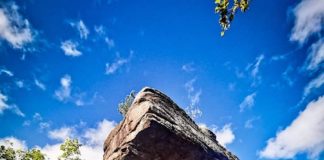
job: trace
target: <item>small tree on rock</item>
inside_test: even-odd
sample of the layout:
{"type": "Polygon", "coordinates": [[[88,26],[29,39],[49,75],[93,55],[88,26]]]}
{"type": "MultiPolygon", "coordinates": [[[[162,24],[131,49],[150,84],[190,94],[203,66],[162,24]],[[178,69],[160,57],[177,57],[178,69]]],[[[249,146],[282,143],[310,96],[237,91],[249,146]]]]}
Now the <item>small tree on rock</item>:
{"type": "Polygon", "coordinates": [[[124,102],[119,103],[118,107],[118,111],[124,116],[125,116],[129,108],[133,102],[135,98],[136,94],[135,91],[130,91],[132,92],[128,95],[126,97],[124,101],[124,102]]]}

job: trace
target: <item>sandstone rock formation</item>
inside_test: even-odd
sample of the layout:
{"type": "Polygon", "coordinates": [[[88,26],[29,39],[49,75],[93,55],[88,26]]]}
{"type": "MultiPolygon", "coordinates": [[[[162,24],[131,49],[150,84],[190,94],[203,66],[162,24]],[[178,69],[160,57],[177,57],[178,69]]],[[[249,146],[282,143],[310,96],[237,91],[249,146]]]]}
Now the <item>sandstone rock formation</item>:
{"type": "Polygon", "coordinates": [[[139,92],[124,118],[122,122],[111,131],[104,144],[104,160],[189,160],[238,160],[238,158],[216,142],[216,137],[211,131],[199,128],[191,118],[168,97],[162,93],[152,88],[144,88],[139,92]]]}

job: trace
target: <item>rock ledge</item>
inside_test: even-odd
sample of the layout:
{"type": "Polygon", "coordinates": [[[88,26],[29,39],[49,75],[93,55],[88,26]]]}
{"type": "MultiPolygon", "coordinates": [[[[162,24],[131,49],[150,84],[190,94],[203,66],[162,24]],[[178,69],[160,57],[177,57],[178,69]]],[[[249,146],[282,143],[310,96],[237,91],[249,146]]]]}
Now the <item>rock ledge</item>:
{"type": "Polygon", "coordinates": [[[167,96],[159,91],[151,88],[145,87],[137,94],[133,103],[129,109],[122,122],[113,129],[108,136],[104,144],[104,160],[174,160],[238,160],[238,158],[219,144],[218,143],[214,134],[210,131],[199,128],[191,118],[167,96]]]}

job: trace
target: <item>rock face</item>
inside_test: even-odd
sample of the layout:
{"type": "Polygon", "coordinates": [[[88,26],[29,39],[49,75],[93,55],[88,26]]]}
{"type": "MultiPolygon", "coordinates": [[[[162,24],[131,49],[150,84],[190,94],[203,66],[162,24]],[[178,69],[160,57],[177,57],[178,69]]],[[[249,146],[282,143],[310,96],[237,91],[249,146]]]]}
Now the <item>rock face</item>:
{"type": "Polygon", "coordinates": [[[198,127],[192,119],[168,97],[162,93],[152,88],[144,88],[139,92],[124,118],[122,122],[111,131],[104,144],[104,160],[189,160],[239,160],[236,156],[232,154],[219,144],[216,140],[216,136],[209,130],[198,127]]]}

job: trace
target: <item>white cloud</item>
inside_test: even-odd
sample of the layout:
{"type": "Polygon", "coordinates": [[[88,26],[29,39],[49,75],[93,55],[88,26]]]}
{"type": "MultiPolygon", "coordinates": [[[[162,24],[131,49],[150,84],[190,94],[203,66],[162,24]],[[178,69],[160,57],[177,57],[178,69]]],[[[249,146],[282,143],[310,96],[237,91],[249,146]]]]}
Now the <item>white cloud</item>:
{"type": "Polygon", "coordinates": [[[105,31],[104,27],[101,25],[97,26],[94,26],[94,30],[97,34],[101,36],[105,35],[106,32],[105,31]]]}
{"type": "Polygon", "coordinates": [[[255,92],[251,94],[247,96],[246,96],[239,106],[240,108],[240,112],[243,112],[246,108],[250,108],[254,105],[255,101],[256,92],[255,92]]]}
{"type": "MultiPolygon", "coordinates": [[[[78,128],[82,130],[82,133],[76,131],[78,127],[84,127],[83,125],[76,127],[77,126],[69,127],[64,127],[54,130],[49,131],[48,134],[49,138],[53,139],[58,140],[59,143],[50,144],[46,144],[44,147],[36,146],[36,148],[40,149],[42,153],[46,154],[46,159],[53,160],[57,160],[62,153],[60,149],[61,144],[67,137],[73,138],[77,138],[82,145],[80,148],[81,156],[80,158],[86,160],[102,159],[103,153],[103,145],[105,140],[112,129],[116,126],[116,122],[103,119],[102,121],[98,122],[95,128],[78,128]]],[[[28,150],[27,146],[25,142],[14,137],[5,137],[0,139],[0,145],[9,145],[8,141],[12,142],[13,148],[17,149],[28,150]]]]}
{"type": "Polygon", "coordinates": [[[186,64],[182,65],[182,68],[180,68],[184,71],[189,73],[190,72],[196,71],[195,70],[195,68],[194,68],[192,63],[188,63],[190,64],[186,64]]]}
{"type": "MultiPolygon", "coordinates": [[[[81,134],[77,134],[75,129],[72,127],[65,127],[58,130],[57,134],[59,139],[63,141],[65,139],[70,136],[72,131],[73,138],[77,138],[77,139],[81,140],[82,145],[80,148],[81,155],[81,159],[89,160],[94,159],[102,159],[103,153],[103,145],[105,140],[112,129],[116,126],[116,122],[104,119],[104,120],[98,122],[96,128],[84,128],[84,132],[81,134]],[[58,131],[62,130],[61,133],[58,131]]],[[[49,144],[40,149],[52,160],[56,160],[61,153],[61,152],[59,148],[60,144],[56,144],[50,145],[49,144]]]]}
{"type": "Polygon", "coordinates": [[[76,105],[79,106],[84,106],[85,104],[82,99],[77,99],[75,102],[76,105]]]}
{"type": "Polygon", "coordinates": [[[11,136],[9,137],[0,138],[0,146],[11,147],[16,150],[21,149],[19,150],[23,150],[27,149],[27,147],[25,141],[20,140],[14,137],[11,136]]]}
{"type": "Polygon", "coordinates": [[[0,38],[7,41],[9,43],[15,48],[22,48],[24,45],[33,41],[33,32],[27,19],[22,18],[18,11],[19,7],[14,3],[7,3],[0,7],[0,38]]]}
{"type": "Polygon", "coordinates": [[[45,84],[44,84],[37,79],[34,79],[34,82],[36,86],[42,90],[46,90],[46,88],[45,84]]]}
{"type": "Polygon", "coordinates": [[[185,88],[189,94],[190,93],[191,93],[195,90],[193,84],[195,83],[196,79],[194,79],[196,78],[192,79],[189,81],[185,83],[185,88]]]}
{"type": "Polygon", "coordinates": [[[11,111],[19,116],[23,117],[25,116],[23,112],[14,104],[8,104],[8,97],[0,92],[0,115],[3,114],[4,110],[11,110],[11,111]]]}
{"type": "Polygon", "coordinates": [[[249,129],[252,128],[253,128],[253,124],[251,123],[255,120],[253,119],[249,119],[245,122],[244,127],[249,129]]]}
{"type": "Polygon", "coordinates": [[[254,127],[253,123],[257,120],[261,118],[259,117],[255,117],[250,119],[249,119],[245,122],[244,127],[248,129],[250,129],[254,127]]]}
{"type": "Polygon", "coordinates": [[[108,133],[116,126],[116,123],[113,121],[109,121],[105,119],[104,120],[100,122],[97,124],[97,128],[90,128],[86,130],[83,137],[87,140],[87,144],[95,146],[100,146],[101,148],[103,147],[103,143],[107,137],[108,133]]]}
{"type": "Polygon", "coordinates": [[[252,77],[255,77],[253,78],[257,77],[258,73],[259,73],[259,69],[260,65],[264,58],[264,55],[263,54],[261,55],[256,58],[256,62],[253,66],[253,68],[251,72],[252,77]]]}
{"type": "Polygon", "coordinates": [[[40,152],[44,153],[49,160],[57,160],[61,154],[60,145],[61,144],[54,144],[52,145],[48,144],[43,147],[39,149],[42,151],[40,152]]]}
{"type": "Polygon", "coordinates": [[[267,158],[280,159],[278,158],[293,159],[298,153],[307,153],[309,159],[316,159],[324,150],[324,103],[324,95],[315,101],[310,102],[304,110],[298,116],[292,123],[283,130],[278,132],[274,138],[270,138],[267,142],[266,146],[260,153],[260,157],[267,158]]]}
{"type": "Polygon", "coordinates": [[[226,145],[230,144],[234,141],[235,137],[235,136],[231,128],[231,124],[226,124],[222,129],[218,130],[215,132],[216,136],[218,142],[225,147],[226,147],[226,145]]]}
{"type": "Polygon", "coordinates": [[[40,122],[39,125],[40,129],[42,130],[50,128],[50,124],[47,122],[40,122]]]}
{"type": "Polygon", "coordinates": [[[82,52],[77,49],[78,45],[79,44],[70,40],[67,40],[61,43],[61,49],[64,51],[65,55],[69,56],[78,57],[76,56],[81,56],[82,54],[82,52]]]}
{"type": "Polygon", "coordinates": [[[68,138],[73,138],[74,136],[74,132],[75,132],[73,127],[63,127],[61,128],[49,131],[48,135],[49,137],[50,138],[56,140],[63,141],[68,138]]]}
{"type": "Polygon", "coordinates": [[[201,116],[202,114],[202,112],[198,106],[202,92],[201,90],[196,91],[194,87],[194,84],[196,80],[195,78],[185,83],[185,88],[187,92],[188,96],[188,98],[190,102],[189,106],[185,108],[186,111],[191,118],[195,119],[201,116]]]}
{"type": "Polygon", "coordinates": [[[285,82],[286,80],[286,82],[289,86],[293,86],[294,82],[295,82],[289,75],[289,73],[293,71],[293,68],[290,66],[289,65],[283,73],[282,72],[282,77],[285,82]]]}
{"type": "Polygon", "coordinates": [[[126,59],[119,59],[114,62],[110,64],[108,63],[106,63],[106,74],[109,74],[107,75],[115,73],[118,69],[128,62],[128,60],[126,59]]]}
{"type": "MultiPolygon", "coordinates": [[[[323,64],[324,58],[324,38],[319,40],[311,46],[309,55],[308,55],[306,63],[305,63],[307,71],[308,70],[315,70],[321,67],[322,62],[323,64]]],[[[323,18],[324,20],[324,17],[323,18]]]]}
{"type": "Polygon", "coordinates": [[[218,127],[214,125],[213,125],[210,127],[203,123],[199,123],[198,125],[202,130],[208,129],[213,132],[216,136],[217,141],[223,146],[226,147],[226,145],[228,145],[234,142],[235,138],[235,136],[230,123],[229,124],[225,124],[221,129],[218,129],[218,127]]]}
{"type": "Polygon", "coordinates": [[[114,40],[108,37],[107,38],[106,36],[105,41],[107,44],[109,48],[110,49],[114,47],[115,45],[115,44],[114,40]]]}
{"type": "Polygon", "coordinates": [[[114,62],[110,63],[106,63],[106,72],[104,72],[108,75],[113,74],[120,68],[124,65],[128,63],[130,60],[133,54],[133,50],[132,52],[131,50],[129,58],[126,58],[128,59],[118,57],[114,62]]]}
{"type": "Polygon", "coordinates": [[[42,121],[43,120],[42,116],[38,113],[35,113],[33,116],[33,120],[38,121],[42,121]]]}
{"type": "Polygon", "coordinates": [[[15,75],[10,71],[6,69],[1,69],[0,71],[0,75],[3,73],[9,75],[7,76],[11,77],[15,75]]]}
{"type": "Polygon", "coordinates": [[[8,100],[7,96],[5,95],[3,95],[0,91],[0,114],[2,114],[4,110],[8,108],[7,100],[8,100]]]}
{"type": "Polygon", "coordinates": [[[74,103],[77,106],[82,106],[87,105],[93,103],[94,98],[96,98],[95,96],[90,99],[86,99],[86,101],[84,100],[87,94],[85,92],[75,91],[73,89],[72,84],[72,80],[70,75],[66,74],[60,80],[60,87],[54,92],[54,96],[56,99],[65,103],[68,102],[74,103]]]}
{"type": "Polygon", "coordinates": [[[31,125],[31,121],[27,120],[25,120],[22,125],[25,126],[30,126],[31,125]]]}
{"type": "Polygon", "coordinates": [[[81,20],[77,22],[72,22],[70,23],[72,27],[76,27],[76,28],[78,31],[80,35],[80,38],[83,39],[87,39],[87,38],[89,34],[90,33],[88,29],[82,20],[81,20]]]}
{"type": "Polygon", "coordinates": [[[321,31],[323,26],[324,12],[324,3],[320,0],[301,0],[303,1],[299,3],[294,10],[294,14],[296,18],[295,20],[295,24],[291,35],[290,40],[295,41],[299,41],[297,42],[301,43],[305,42],[308,38],[310,36],[313,34],[321,31]]]}
{"type": "MultiPolygon", "coordinates": [[[[260,71],[260,67],[262,62],[265,58],[266,57],[262,54],[257,57],[256,58],[254,63],[250,63],[245,67],[245,71],[247,71],[251,77],[250,78],[252,81],[251,86],[254,87],[261,83],[261,77],[259,73],[260,71]]],[[[236,74],[238,78],[242,78],[244,77],[244,73],[240,72],[237,68],[236,73],[236,74]]]]}
{"type": "Polygon", "coordinates": [[[324,84],[324,73],[321,74],[317,77],[308,83],[306,87],[304,89],[304,97],[305,97],[310,94],[312,90],[319,88],[324,84]]]}
{"type": "Polygon", "coordinates": [[[61,87],[57,90],[55,91],[55,95],[57,99],[61,101],[65,101],[71,98],[71,85],[72,81],[70,75],[66,75],[62,77],[60,81],[61,87]]]}
{"type": "Polygon", "coordinates": [[[19,80],[15,82],[17,86],[17,87],[22,88],[24,87],[24,82],[21,80],[19,80]]]}
{"type": "Polygon", "coordinates": [[[9,106],[9,109],[14,113],[19,116],[24,117],[25,117],[25,114],[21,111],[17,105],[13,104],[9,106]]]}

